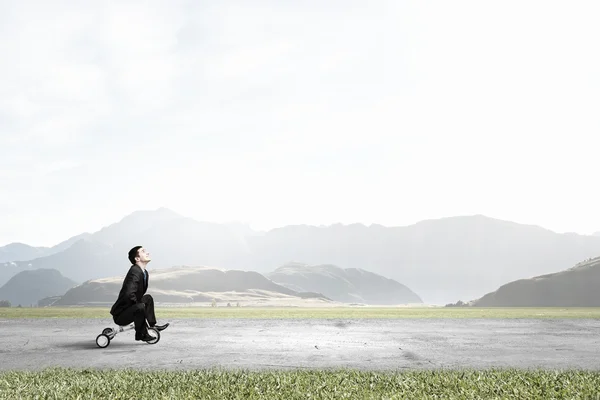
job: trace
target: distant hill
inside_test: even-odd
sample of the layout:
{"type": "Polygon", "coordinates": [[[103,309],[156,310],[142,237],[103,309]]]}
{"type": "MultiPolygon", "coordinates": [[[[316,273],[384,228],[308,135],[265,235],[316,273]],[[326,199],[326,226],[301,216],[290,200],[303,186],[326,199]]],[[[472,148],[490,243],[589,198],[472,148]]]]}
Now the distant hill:
{"type": "Polygon", "coordinates": [[[51,255],[66,250],[79,241],[89,239],[92,235],[86,232],[75,236],[68,239],[56,245],[51,247],[47,255],[51,255]]]}
{"type": "Polygon", "coordinates": [[[5,262],[0,264],[0,286],[5,284],[10,278],[14,276],[18,273],[24,270],[31,269],[31,267],[28,267],[27,264],[23,265],[19,265],[14,262],[5,262]]]}
{"type": "Polygon", "coordinates": [[[22,243],[13,243],[0,247],[0,264],[15,261],[26,261],[54,254],[67,249],[69,247],[74,243],[79,240],[90,236],[89,232],[84,234],[78,235],[62,242],[52,247],[35,247],[22,243]]]}
{"type": "Polygon", "coordinates": [[[184,218],[184,217],[166,208],[159,208],[155,210],[144,210],[136,211],[122,218],[119,222],[113,223],[92,234],[90,240],[107,245],[112,245],[124,242],[130,243],[137,243],[136,240],[145,232],[157,227],[164,223],[184,218]]]}
{"type": "Polygon", "coordinates": [[[362,269],[352,268],[344,269],[331,265],[319,265],[311,266],[299,263],[289,263],[265,275],[274,282],[298,291],[318,292],[336,301],[348,303],[361,303],[373,305],[387,305],[413,303],[422,303],[422,299],[406,286],[396,281],[362,269]]]}
{"type": "Polygon", "coordinates": [[[239,224],[218,224],[193,220],[163,208],[155,210],[134,212],[119,221],[76,241],[63,251],[42,257],[16,262],[17,269],[53,268],[79,283],[107,276],[118,276],[129,267],[127,251],[137,244],[147,247],[153,257],[151,268],[168,268],[174,265],[201,265],[268,273],[292,261],[310,265],[334,265],[344,269],[355,268],[375,273],[406,285],[426,303],[444,304],[461,299],[478,298],[511,281],[560,271],[565,266],[600,254],[600,236],[569,234],[559,234],[540,227],[509,222],[479,215],[454,217],[423,221],[413,225],[398,227],[359,224],[322,226],[288,226],[261,233],[239,224]]]}
{"type": "Polygon", "coordinates": [[[13,261],[17,261],[28,260],[39,257],[43,257],[49,253],[49,248],[43,247],[33,247],[23,243],[10,243],[10,244],[0,247],[0,263],[3,263],[13,261]]]}
{"type": "Polygon", "coordinates": [[[129,263],[125,257],[121,256],[121,260],[117,260],[112,247],[111,246],[87,239],[81,239],[65,250],[48,256],[24,262],[16,262],[23,269],[57,269],[65,276],[77,282],[81,282],[86,280],[91,276],[105,276],[109,275],[111,270],[127,268],[129,263]],[[126,262],[121,261],[124,257],[126,262]]]}
{"type": "MultiPolygon", "coordinates": [[[[222,270],[206,267],[172,267],[172,268],[156,270],[149,269],[150,277],[150,285],[148,293],[152,294],[156,302],[183,303],[221,301],[242,301],[240,302],[267,300],[279,297],[300,299],[315,299],[323,301],[330,301],[326,297],[315,293],[300,293],[275,283],[258,273],[254,272],[234,270],[222,270]]],[[[91,280],[72,288],[51,305],[57,306],[76,305],[112,305],[117,298],[126,270],[122,276],[91,280]]]]}
{"type": "Polygon", "coordinates": [[[470,302],[472,306],[491,307],[510,307],[514,306],[525,307],[600,307],[600,292],[598,288],[600,280],[600,256],[580,263],[571,268],[560,272],[538,276],[528,279],[522,279],[502,285],[498,290],[488,294],[477,300],[470,302]]]}
{"type": "Polygon", "coordinates": [[[13,306],[21,305],[25,306],[36,305],[39,300],[46,297],[64,294],[68,290],[77,284],[73,281],[63,276],[60,272],[54,269],[38,269],[19,272],[0,288],[0,300],[9,300],[13,306]]]}
{"type": "Polygon", "coordinates": [[[74,268],[75,266],[70,257],[71,253],[70,246],[88,238],[91,234],[85,233],[66,240],[52,247],[34,247],[16,242],[0,248],[0,259],[5,260],[0,262],[0,286],[4,285],[10,278],[22,271],[40,269],[55,269],[59,270],[64,274],[69,275],[69,268],[72,264],[74,268]],[[55,257],[56,254],[62,254],[55,257]]]}

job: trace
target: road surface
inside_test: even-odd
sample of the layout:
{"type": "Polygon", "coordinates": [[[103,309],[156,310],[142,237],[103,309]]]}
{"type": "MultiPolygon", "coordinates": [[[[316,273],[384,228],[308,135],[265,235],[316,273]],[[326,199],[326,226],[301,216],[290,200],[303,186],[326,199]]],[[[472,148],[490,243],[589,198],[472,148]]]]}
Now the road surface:
{"type": "Polygon", "coordinates": [[[600,320],[491,319],[185,319],[172,320],[170,326],[162,332],[160,341],[153,345],[134,341],[134,330],[119,333],[106,349],[97,348],[95,337],[111,322],[100,319],[38,319],[0,320],[0,370],[39,370],[47,367],[164,369],[172,370],[206,368],[259,370],[270,369],[305,369],[354,368],[366,370],[389,370],[510,367],[563,369],[576,368],[600,370],[600,320]]]}

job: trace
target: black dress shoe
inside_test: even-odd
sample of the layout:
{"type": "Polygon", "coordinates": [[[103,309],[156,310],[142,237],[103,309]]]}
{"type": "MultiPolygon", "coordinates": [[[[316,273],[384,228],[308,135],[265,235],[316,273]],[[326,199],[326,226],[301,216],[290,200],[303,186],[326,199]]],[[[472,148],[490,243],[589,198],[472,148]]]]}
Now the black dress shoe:
{"type": "Polygon", "coordinates": [[[163,325],[156,325],[153,327],[159,331],[161,331],[165,329],[169,326],[169,323],[167,323],[163,325]]]}
{"type": "Polygon", "coordinates": [[[152,336],[147,332],[144,333],[140,335],[136,333],[135,340],[140,341],[151,341],[157,339],[153,336],[152,336]]]}

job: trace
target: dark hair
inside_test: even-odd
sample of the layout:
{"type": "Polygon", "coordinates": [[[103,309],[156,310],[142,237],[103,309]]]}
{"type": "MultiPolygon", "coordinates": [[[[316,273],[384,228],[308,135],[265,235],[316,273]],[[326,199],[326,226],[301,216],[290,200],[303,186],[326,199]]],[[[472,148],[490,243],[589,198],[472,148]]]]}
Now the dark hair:
{"type": "Polygon", "coordinates": [[[144,246],[135,246],[129,251],[128,256],[129,261],[133,264],[137,263],[136,262],[134,258],[138,256],[138,251],[144,246]]]}

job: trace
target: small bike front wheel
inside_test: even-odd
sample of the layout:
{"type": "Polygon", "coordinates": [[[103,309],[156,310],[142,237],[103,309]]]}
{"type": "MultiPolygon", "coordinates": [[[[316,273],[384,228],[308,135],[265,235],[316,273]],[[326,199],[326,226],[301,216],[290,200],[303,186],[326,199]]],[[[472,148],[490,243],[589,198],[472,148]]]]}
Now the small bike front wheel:
{"type": "Polygon", "coordinates": [[[149,328],[148,331],[149,334],[155,337],[155,339],[146,342],[146,343],[151,344],[157,344],[160,339],[160,332],[155,328],[149,328]]]}

